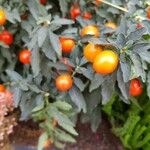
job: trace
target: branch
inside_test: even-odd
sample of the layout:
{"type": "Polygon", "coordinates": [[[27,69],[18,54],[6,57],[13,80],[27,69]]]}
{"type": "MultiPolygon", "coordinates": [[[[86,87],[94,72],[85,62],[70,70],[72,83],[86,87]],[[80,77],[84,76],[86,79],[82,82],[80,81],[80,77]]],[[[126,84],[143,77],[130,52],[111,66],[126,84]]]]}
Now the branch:
{"type": "Polygon", "coordinates": [[[129,12],[128,11],[127,9],[116,5],[109,2],[105,0],[100,0],[100,2],[102,2],[108,5],[123,11],[125,12],[129,12]]]}

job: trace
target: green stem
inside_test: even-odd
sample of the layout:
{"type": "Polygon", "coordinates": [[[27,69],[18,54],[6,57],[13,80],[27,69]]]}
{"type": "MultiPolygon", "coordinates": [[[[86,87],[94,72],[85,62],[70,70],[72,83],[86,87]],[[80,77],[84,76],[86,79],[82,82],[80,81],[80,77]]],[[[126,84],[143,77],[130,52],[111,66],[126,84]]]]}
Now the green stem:
{"type": "Polygon", "coordinates": [[[49,94],[47,93],[46,92],[45,97],[46,104],[48,107],[49,103],[49,94]]]}
{"type": "Polygon", "coordinates": [[[80,67],[78,65],[72,75],[73,78],[77,72],[77,71],[80,67]]]}
{"type": "Polygon", "coordinates": [[[123,11],[125,12],[129,12],[128,11],[127,9],[116,5],[109,2],[105,0],[101,0],[101,2],[102,2],[113,7],[123,11]]]}

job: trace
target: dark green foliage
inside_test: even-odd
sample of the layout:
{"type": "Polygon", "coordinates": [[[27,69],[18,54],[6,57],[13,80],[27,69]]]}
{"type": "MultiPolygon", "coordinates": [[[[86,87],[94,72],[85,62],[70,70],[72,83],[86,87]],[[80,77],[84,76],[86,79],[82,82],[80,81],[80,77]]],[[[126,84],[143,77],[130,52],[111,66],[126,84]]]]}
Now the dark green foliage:
{"type": "MultiPolygon", "coordinates": [[[[47,5],[41,5],[38,0],[0,0],[0,6],[4,8],[7,14],[7,22],[4,27],[0,27],[1,32],[4,28],[10,31],[14,37],[14,43],[9,47],[0,42],[0,82],[5,84],[14,94],[15,107],[20,108],[21,112],[21,120],[25,120],[32,118],[37,121],[41,122],[41,126],[45,131],[40,139],[39,146],[39,150],[41,150],[45,141],[50,138],[54,139],[54,144],[59,147],[63,146],[61,142],[74,142],[74,139],[66,133],[77,135],[74,129],[76,122],[77,114],[82,113],[81,118],[82,122],[90,121],[92,130],[96,131],[101,121],[101,110],[102,104],[108,103],[105,107],[109,110],[108,114],[112,116],[112,121],[119,117],[121,123],[125,121],[122,101],[130,105],[132,98],[129,94],[129,89],[130,79],[139,78],[145,84],[147,89],[146,92],[150,99],[150,40],[150,22],[146,17],[146,11],[149,4],[146,0],[109,0],[109,2],[122,7],[126,7],[129,12],[125,12],[103,3],[96,7],[95,0],[47,0],[47,5]],[[106,49],[110,49],[114,51],[118,54],[120,62],[116,71],[108,75],[100,75],[95,73],[90,63],[83,57],[83,48],[87,42],[91,42],[102,45],[106,49]],[[56,89],[55,82],[56,77],[60,74],[68,71],[68,67],[61,62],[63,57],[67,58],[68,63],[72,68],[73,72],[71,72],[74,82],[73,88],[66,92],[60,92],[56,89]],[[79,2],[82,13],[86,11],[92,12],[92,20],[84,20],[81,15],[75,20],[71,20],[69,12],[73,2],[79,2]],[[71,54],[64,54],[61,49],[61,44],[59,40],[61,36],[72,38],[77,42],[71,54]],[[81,37],[80,32],[83,27],[94,23],[100,31],[101,36],[97,38],[91,36],[81,37]],[[24,65],[19,62],[18,55],[22,49],[27,49],[31,50],[32,56],[30,65],[24,65]],[[117,24],[118,28],[115,30],[105,27],[106,21],[111,21],[117,24]],[[52,128],[52,119],[58,120],[58,128],[52,128]],[[20,17],[27,14],[27,19],[25,20],[20,17]],[[141,23],[142,27],[137,29],[137,23],[141,23]],[[115,100],[115,109],[110,105],[115,100]],[[49,125],[45,120],[49,120],[49,125]],[[121,100],[118,103],[117,99],[121,100]]],[[[133,124],[133,129],[140,122],[139,113],[134,116],[138,123],[133,124]]],[[[147,127],[145,124],[137,128],[148,131],[147,127]]],[[[124,142],[131,146],[136,145],[137,140],[130,144],[124,142]]],[[[150,138],[145,136],[144,142],[150,138]]],[[[128,122],[132,119],[131,115],[128,122]]],[[[147,146],[150,143],[146,142],[147,146]]],[[[127,136],[126,139],[131,138],[127,136]]]]}

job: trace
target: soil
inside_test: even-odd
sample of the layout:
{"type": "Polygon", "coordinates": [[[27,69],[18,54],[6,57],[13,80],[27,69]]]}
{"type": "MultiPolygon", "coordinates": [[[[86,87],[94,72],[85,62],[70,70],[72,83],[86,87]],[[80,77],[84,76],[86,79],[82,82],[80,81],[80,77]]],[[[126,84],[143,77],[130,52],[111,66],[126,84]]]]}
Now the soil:
{"type": "MultiPolygon", "coordinates": [[[[79,136],[77,138],[77,143],[75,144],[67,144],[64,150],[124,150],[124,149],[119,139],[112,134],[111,131],[111,127],[108,122],[107,120],[103,119],[103,120],[97,132],[96,133],[92,133],[91,129],[89,124],[77,124],[77,131],[79,132],[79,136]]],[[[38,138],[40,136],[41,132],[36,124],[30,122],[21,122],[15,127],[14,132],[15,133],[10,136],[11,145],[13,145],[14,149],[17,150],[36,150],[36,148],[35,148],[37,144],[38,138]]],[[[52,147],[48,149],[51,150],[57,150],[56,148],[52,147]]]]}

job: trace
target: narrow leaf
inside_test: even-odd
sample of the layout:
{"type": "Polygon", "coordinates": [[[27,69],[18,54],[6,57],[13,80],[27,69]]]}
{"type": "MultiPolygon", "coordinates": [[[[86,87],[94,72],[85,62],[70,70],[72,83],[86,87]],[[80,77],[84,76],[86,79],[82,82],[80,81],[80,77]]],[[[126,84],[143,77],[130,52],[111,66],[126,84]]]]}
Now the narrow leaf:
{"type": "Polygon", "coordinates": [[[31,62],[32,70],[35,78],[39,73],[40,71],[40,56],[38,47],[36,45],[36,47],[32,49],[32,53],[31,62]]]}
{"type": "Polygon", "coordinates": [[[83,112],[86,112],[86,105],[85,100],[82,94],[79,89],[75,86],[69,91],[69,94],[71,98],[71,100],[75,103],[78,108],[78,111],[81,111],[83,108],[83,112]]]}
{"type": "Polygon", "coordinates": [[[89,90],[91,92],[96,89],[103,83],[105,78],[101,75],[99,74],[95,74],[95,75],[91,81],[91,84],[89,90]]]}
{"type": "Polygon", "coordinates": [[[60,44],[59,37],[55,34],[50,31],[49,33],[50,41],[51,44],[53,48],[58,56],[59,57],[63,56],[62,55],[61,46],[60,44]]]}

